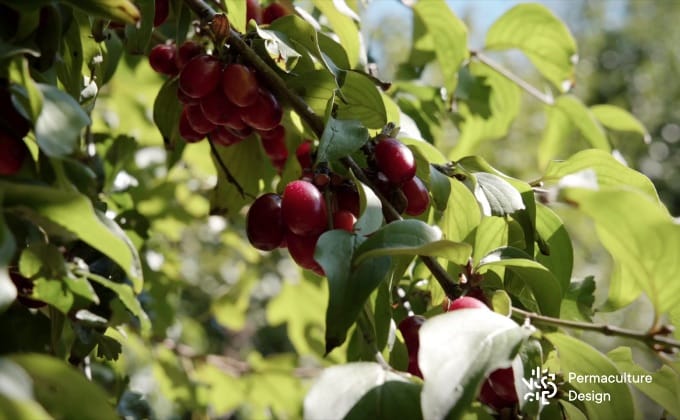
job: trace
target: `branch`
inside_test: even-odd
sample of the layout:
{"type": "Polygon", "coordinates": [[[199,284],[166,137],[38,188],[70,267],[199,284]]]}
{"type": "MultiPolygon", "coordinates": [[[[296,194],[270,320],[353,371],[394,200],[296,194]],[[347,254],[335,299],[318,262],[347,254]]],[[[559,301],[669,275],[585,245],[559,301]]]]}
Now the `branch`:
{"type": "Polygon", "coordinates": [[[486,65],[517,85],[519,87],[540,101],[547,105],[554,105],[554,100],[552,97],[541,92],[533,86],[482,53],[477,51],[470,51],[471,57],[475,58],[480,62],[486,65]]]}
{"type": "Polygon", "coordinates": [[[596,332],[605,335],[622,337],[632,339],[643,342],[657,351],[667,351],[671,349],[680,349],[680,341],[675,340],[662,335],[649,332],[643,332],[622,328],[601,323],[590,323],[567,320],[545,316],[513,307],[512,310],[512,315],[517,318],[523,318],[537,324],[549,325],[596,332]]]}
{"type": "Polygon", "coordinates": [[[226,165],[222,159],[212,140],[208,136],[208,142],[210,146],[211,152],[214,157],[223,171],[228,181],[235,186],[241,197],[247,197],[255,198],[250,194],[245,192],[243,188],[231,173],[226,165]]]}
{"type": "MultiPolygon", "coordinates": [[[[230,28],[230,35],[226,42],[247,62],[257,71],[259,76],[276,96],[285,99],[301,118],[312,130],[319,139],[322,135],[324,130],[324,122],[309,106],[306,102],[287,87],[285,83],[274,70],[255,53],[241,38],[241,34],[230,28]]],[[[454,299],[461,296],[462,292],[460,288],[443,267],[433,258],[425,256],[418,256],[429,269],[449,298],[454,299]]],[[[354,172],[355,176],[375,192],[382,204],[388,222],[402,220],[401,216],[366,176],[364,172],[354,160],[349,156],[342,159],[342,163],[354,172]]],[[[202,0],[183,0],[205,23],[209,21],[217,14],[209,5],[202,0]]]]}

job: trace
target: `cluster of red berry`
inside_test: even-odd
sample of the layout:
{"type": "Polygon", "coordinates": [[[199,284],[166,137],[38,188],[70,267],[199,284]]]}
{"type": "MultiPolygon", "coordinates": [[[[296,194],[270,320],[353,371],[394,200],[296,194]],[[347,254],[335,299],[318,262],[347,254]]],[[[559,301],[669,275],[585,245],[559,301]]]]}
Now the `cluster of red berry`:
{"type": "Polygon", "coordinates": [[[207,136],[214,143],[224,146],[230,146],[247,138],[254,132],[258,133],[265,152],[277,169],[281,170],[288,156],[285,139],[285,128],[280,125],[283,113],[277,98],[259,82],[255,72],[247,66],[236,62],[224,63],[214,55],[207,54],[201,45],[193,41],[187,41],[177,48],[175,44],[163,44],[155,46],[150,52],[149,61],[152,68],[159,73],[171,76],[179,75],[177,96],[184,106],[179,121],[179,134],[188,142],[199,142],[207,136]]]}
{"type": "Polygon", "coordinates": [[[246,13],[247,20],[254,20],[259,24],[268,24],[281,17],[291,14],[290,10],[280,3],[276,2],[273,2],[263,9],[262,8],[258,0],[247,0],[246,7],[247,5],[247,15],[246,13]]]}
{"type": "Polygon", "coordinates": [[[299,266],[313,271],[320,275],[324,275],[322,268],[314,259],[314,253],[317,241],[321,234],[328,230],[330,219],[334,228],[352,232],[359,213],[359,194],[354,185],[348,180],[337,175],[318,174],[314,177],[312,171],[311,142],[304,142],[297,148],[296,155],[303,169],[301,178],[287,184],[282,195],[270,193],[258,197],[250,207],[247,217],[247,235],[252,245],[261,250],[271,250],[281,247],[287,247],[293,259],[299,266]]]}
{"type": "Polygon", "coordinates": [[[30,153],[23,139],[30,129],[30,122],[20,114],[13,105],[11,97],[11,92],[9,88],[9,83],[5,78],[0,81],[0,176],[7,175],[12,175],[18,172],[21,168],[26,158],[30,153]]]}
{"type": "MultiPolygon", "coordinates": [[[[479,401],[497,411],[514,405],[519,401],[514,383],[514,376],[512,368],[504,368],[493,371],[484,382],[479,394],[479,401]]],[[[409,362],[407,371],[413,375],[423,377],[418,364],[419,338],[419,330],[426,318],[419,315],[414,315],[406,318],[399,323],[398,327],[405,341],[409,358],[409,362]]],[[[448,312],[471,308],[490,309],[483,301],[469,296],[464,296],[446,303],[443,311],[448,312]]]]}

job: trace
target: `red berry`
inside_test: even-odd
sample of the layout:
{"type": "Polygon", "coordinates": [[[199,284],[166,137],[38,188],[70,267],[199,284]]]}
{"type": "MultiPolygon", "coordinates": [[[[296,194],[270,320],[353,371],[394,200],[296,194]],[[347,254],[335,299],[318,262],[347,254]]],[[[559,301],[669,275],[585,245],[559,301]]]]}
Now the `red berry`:
{"type": "Polygon", "coordinates": [[[164,23],[167,19],[169,14],[170,7],[169,0],[155,0],[155,7],[154,22],[153,26],[155,27],[159,26],[164,23]]]}
{"type": "Polygon", "coordinates": [[[313,164],[312,161],[311,151],[312,147],[312,143],[310,140],[306,140],[298,146],[296,150],[296,156],[298,161],[300,165],[303,170],[307,169],[311,169],[313,164]]]}
{"type": "Polygon", "coordinates": [[[289,10],[280,3],[272,3],[262,11],[262,24],[269,24],[275,20],[281,17],[292,14],[289,10]]]}
{"type": "Polygon", "coordinates": [[[209,138],[214,142],[223,146],[230,146],[238,143],[245,139],[245,137],[240,137],[236,135],[229,129],[223,126],[219,126],[209,134],[209,138]]]}
{"type": "Polygon", "coordinates": [[[232,128],[228,125],[224,125],[225,128],[232,133],[238,137],[242,138],[242,139],[246,138],[251,135],[253,131],[250,127],[246,126],[245,128],[239,130],[237,129],[232,128]]]}
{"type": "Polygon", "coordinates": [[[426,211],[429,206],[430,200],[428,191],[424,183],[416,176],[415,176],[409,180],[405,181],[401,187],[402,191],[406,197],[408,203],[405,210],[406,214],[413,216],[417,216],[426,211]]]}
{"type": "Polygon", "coordinates": [[[286,244],[291,256],[298,265],[302,267],[313,271],[322,276],[324,275],[323,269],[314,259],[314,253],[317,241],[320,235],[300,236],[288,231],[285,236],[286,244]]]}
{"type": "Polygon", "coordinates": [[[211,123],[205,116],[199,104],[194,104],[185,106],[186,111],[188,120],[191,126],[195,131],[199,133],[206,134],[212,131],[216,128],[215,124],[211,123]]]}
{"type": "Polygon", "coordinates": [[[177,67],[181,70],[191,59],[204,53],[204,49],[200,44],[196,42],[191,40],[187,40],[180,45],[177,50],[176,59],[176,63],[177,67]]]}
{"type": "Polygon", "coordinates": [[[262,10],[259,4],[259,0],[247,0],[246,5],[246,17],[248,22],[252,19],[255,20],[258,24],[262,23],[262,10]]]}
{"type": "Polygon", "coordinates": [[[416,172],[416,165],[414,156],[411,150],[401,142],[393,138],[387,138],[378,142],[375,148],[375,158],[378,169],[384,173],[389,181],[394,184],[400,184],[414,177],[416,172]]]}
{"type": "Polygon", "coordinates": [[[342,229],[352,233],[355,224],[357,220],[355,216],[351,212],[344,210],[338,210],[333,216],[333,225],[335,229],[342,229]]]}
{"type": "Polygon", "coordinates": [[[0,129],[15,138],[20,139],[26,136],[31,127],[29,120],[24,117],[15,107],[12,101],[12,94],[8,86],[2,86],[0,89],[0,129]]]}
{"type": "Polygon", "coordinates": [[[274,161],[285,161],[288,156],[288,151],[286,147],[285,134],[285,130],[283,126],[279,125],[275,129],[264,132],[259,132],[260,134],[263,147],[268,157],[274,161]]]}
{"type": "Polygon", "coordinates": [[[476,308],[485,309],[489,309],[487,305],[483,302],[473,297],[467,296],[463,296],[449,302],[445,309],[448,312],[463,309],[472,309],[476,308]]]}
{"type": "Polygon", "coordinates": [[[347,185],[341,185],[336,188],[335,193],[338,210],[345,210],[351,212],[354,216],[358,218],[360,214],[360,197],[355,187],[347,185]]]}
{"type": "Polygon", "coordinates": [[[518,401],[517,393],[514,383],[514,377],[512,368],[506,368],[504,369],[498,369],[490,374],[490,375],[484,382],[480,391],[479,398],[481,402],[497,411],[515,405],[518,401]]]}
{"type": "Polygon", "coordinates": [[[254,73],[247,66],[239,64],[230,64],[225,69],[222,78],[222,85],[225,96],[236,105],[242,107],[246,107],[254,104],[258,97],[258,83],[254,73]]]}
{"type": "Polygon", "coordinates": [[[179,71],[177,67],[175,59],[176,55],[176,49],[175,45],[159,44],[154,46],[149,53],[149,63],[153,70],[159,73],[167,75],[176,75],[179,71]]]}
{"type": "Polygon", "coordinates": [[[239,120],[240,120],[239,109],[226,98],[220,89],[216,89],[208,95],[200,99],[200,107],[206,119],[216,125],[224,125],[228,123],[232,120],[232,114],[237,114],[239,120]]]}
{"type": "Polygon", "coordinates": [[[247,124],[255,129],[265,131],[271,130],[281,123],[282,115],[282,110],[276,98],[269,91],[259,90],[257,99],[254,104],[244,109],[241,115],[241,119],[247,124]]]}
{"type": "Polygon", "coordinates": [[[261,196],[256,199],[251,206],[248,212],[246,222],[246,228],[247,236],[250,242],[255,248],[266,251],[272,250],[280,246],[284,237],[284,228],[282,219],[281,204],[281,198],[278,194],[269,193],[261,196]]]}
{"type": "Polygon", "coordinates": [[[409,361],[408,372],[422,378],[422,374],[420,371],[417,360],[418,360],[419,342],[419,330],[426,319],[425,317],[418,315],[410,316],[404,319],[399,323],[398,327],[404,339],[407,349],[409,357],[409,361]]]}
{"type": "Polygon", "coordinates": [[[180,89],[177,89],[177,96],[178,98],[181,103],[186,105],[193,104],[199,104],[201,99],[202,98],[193,98],[189,96],[180,89]]]}
{"type": "Polygon", "coordinates": [[[323,232],[327,227],[327,211],[324,197],[312,183],[300,180],[289,182],[283,193],[282,204],[283,220],[290,231],[297,235],[317,235],[323,232]]]}
{"type": "Polygon", "coordinates": [[[18,172],[22,167],[24,162],[30,153],[26,145],[22,139],[14,137],[3,130],[0,130],[0,176],[12,175],[18,172]]]}
{"type": "Polygon", "coordinates": [[[180,73],[179,82],[179,88],[183,90],[188,96],[195,98],[201,98],[208,95],[218,86],[221,75],[221,63],[214,57],[206,55],[200,55],[190,60],[184,67],[180,73]]]}
{"type": "Polygon", "coordinates": [[[179,133],[182,138],[186,141],[190,143],[197,142],[201,140],[205,137],[205,133],[200,133],[195,131],[191,125],[187,116],[187,106],[182,111],[179,121],[179,133]]]}

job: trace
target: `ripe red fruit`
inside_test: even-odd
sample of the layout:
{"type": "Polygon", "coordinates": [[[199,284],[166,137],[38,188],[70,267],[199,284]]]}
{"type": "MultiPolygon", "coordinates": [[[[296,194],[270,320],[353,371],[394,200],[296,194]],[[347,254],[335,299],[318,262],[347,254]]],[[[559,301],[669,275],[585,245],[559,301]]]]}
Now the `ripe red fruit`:
{"type": "Polygon", "coordinates": [[[327,211],[324,197],[312,183],[301,180],[297,180],[289,183],[284,190],[282,200],[282,210],[284,223],[293,234],[304,236],[317,235],[323,232],[327,227],[327,211]]]}
{"type": "Polygon", "coordinates": [[[191,125],[187,116],[187,106],[182,111],[179,121],[179,133],[182,138],[186,141],[190,143],[197,142],[201,140],[205,137],[205,133],[200,133],[194,130],[194,129],[191,125]]]}
{"type": "Polygon", "coordinates": [[[480,300],[473,297],[467,296],[463,296],[449,302],[445,309],[446,313],[447,312],[463,309],[472,309],[476,308],[485,309],[489,309],[487,305],[480,300]]]}
{"type": "Polygon", "coordinates": [[[153,70],[159,73],[167,75],[176,75],[179,71],[177,67],[175,59],[176,57],[176,46],[173,44],[170,45],[166,44],[158,44],[151,49],[149,53],[149,63],[153,70]]]}
{"type": "Polygon", "coordinates": [[[245,65],[237,64],[230,64],[225,69],[222,78],[222,86],[225,96],[234,104],[241,107],[246,107],[254,104],[258,97],[258,83],[253,71],[245,65]]]}
{"type": "Polygon", "coordinates": [[[403,337],[408,352],[409,358],[408,372],[416,376],[423,377],[418,365],[419,337],[418,332],[422,325],[426,321],[425,317],[418,315],[410,316],[404,319],[399,323],[398,327],[403,337]]]}
{"type": "Polygon", "coordinates": [[[220,62],[214,57],[206,55],[199,55],[188,62],[180,72],[179,83],[179,88],[187,95],[194,98],[201,98],[208,95],[218,86],[222,72],[220,62]]]}
{"type": "Polygon", "coordinates": [[[418,216],[427,210],[430,200],[428,191],[424,183],[416,176],[404,182],[401,188],[408,202],[405,213],[412,216],[418,216]]]}
{"type": "MultiPolygon", "coordinates": [[[[228,123],[233,119],[232,114],[238,114],[239,109],[228,100],[220,89],[216,89],[208,95],[200,99],[200,107],[206,119],[215,125],[224,125],[228,123]]],[[[239,122],[241,117],[237,115],[239,122]]]]}
{"type": "Polygon", "coordinates": [[[358,192],[355,187],[347,185],[339,185],[335,190],[335,194],[338,210],[345,210],[351,212],[354,216],[358,218],[360,214],[360,197],[358,192]]]}
{"type": "Polygon", "coordinates": [[[196,104],[191,105],[186,105],[184,109],[186,110],[187,118],[189,123],[193,129],[196,133],[206,134],[212,131],[216,128],[216,125],[209,121],[206,117],[202,110],[200,105],[196,104]]]}
{"type": "Polygon", "coordinates": [[[193,98],[189,96],[180,89],[177,89],[177,96],[178,98],[181,103],[186,105],[193,104],[199,104],[201,99],[202,98],[193,98]]]}
{"type": "Polygon", "coordinates": [[[258,130],[265,131],[271,130],[280,124],[283,115],[282,110],[277,100],[270,92],[259,89],[256,101],[251,105],[245,108],[241,114],[241,118],[245,123],[258,130]]]}
{"type": "Polygon", "coordinates": [[[357,220],[355,216],[351,212],[344,210],[340,210],[333,214],[333,225],[335,229],[342,229],[352,233],[355,224],[357,220]]]}
{"type": "Polygon", "coordinates": [[[167,19],[169,14],[170,7],[169,0],[155,0],[155,7],[154,22],[153,26],[155,27],[159,26],[164,23],[167,19]]]}
{"type": "Polygon", "coordinates": [[[484,382],[480,391],[479,398],[481,402],[497,411],[510,407],[518,402],[517,392],[514,384],[514,380],[512,368],[506,368],[504,369],[499,369],[491,373],[489,377],[484,382]]]}
{"type": "Polygon", "coordinates": [[[196,42],[191,40],[187,40],[180,45],[177,49],[176,58],[176,63],[177,67],[181,70],[191,59],[204,53],[204,49],[200,44],[196,42]]]}
{"type": "Polygon", "coordinates": [[[281,17],[292,14],[289,10],[280,3],[272,3],[262,11],[262,23],[268,24],[281,17]]]}
{"type": "Polygon", "coordinates": [[[312,143],[310,140],[306,140],[298,146],[296,150],[296,156],[299,163],[304,172],[305,169],[311,169],[313,164],[311,155],[312,143]]]}
{"type": "Polygon", "coordinates": [[[288,231],[285,236],[286,244],[291,256],[296,263],[303,268],[311,270],[320,275],[323,276],[324,272],[322,268],[314,259],[314,253],[317,241],[320,235],[300,236],[288,231]]]}
{"type": "Polygon", "coordinates": [[[209,134],[209,138],[215,143],[219,144],[223,146],[230,146],[238,143],[245,139],[245,137],[240,137],[236,135],[230,130],[224,126],[219,126],[209,134]]]}
{"type": "Polygon", "coordinates": [[[26,145],[22,139],[14,137],[3,130],[0,130],[0,176],[11,175],[17,173],[21,168],[25,160],[29,154],[29,151],[26,145]]]}
{"type": "Polygon", "coordinates": [[[266,251],[272,250],[280,246],[284,238],[284,229],[281,208],[281,197],[277,194],[269,193],[261,196],[256,199],[251,206],[248,212],[246,222],[246,228],[247,236],[250,242],[255,248],[266,251]]]}
{"type": "Polygon", "coordinates": [[[259,0],[247,0],[246,5],[246,15],[247,21],[254,19],[258,24],[262,23],[262,10],[259,4],[259,0]]]}
{"type": "Polygon", "coordinates": [[[269,158],[274,161],[285,161],[288,156],[288,151],[286,147],[285,134],[285,130],[283,126],[279,125],[273,130],[263,132],[259,132],[264,150],[269,158]]]}
{"type": "Polygon", "coordinates": [[[411,150],[401,142],[393,138],[387,138],[378,142],[375,148],[375,158],[378,169],[384,173],[389,181],[394,184],[400,184],[414,177],[416,172],[416,165],[414,156],[411,150]]]}

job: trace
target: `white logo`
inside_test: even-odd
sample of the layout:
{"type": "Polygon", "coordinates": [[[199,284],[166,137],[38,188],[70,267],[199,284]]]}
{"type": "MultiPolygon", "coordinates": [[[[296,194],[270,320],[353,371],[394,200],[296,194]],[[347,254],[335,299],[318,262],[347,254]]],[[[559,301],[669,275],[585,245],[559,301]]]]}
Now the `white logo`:
{"type": "Polygon", "coordinates": [[[557,393],[557,386],[555,382],[555,374],[548,372],[547,368],[541,371],[540,367],[535,367],[532,372],[532,376],[528,380],[522,377],[522,380],[529,390],[524,396],[524,401],[539,401],[541,405],[546,405],[549,403],[548,399],[555,397],[557,393]]]}

